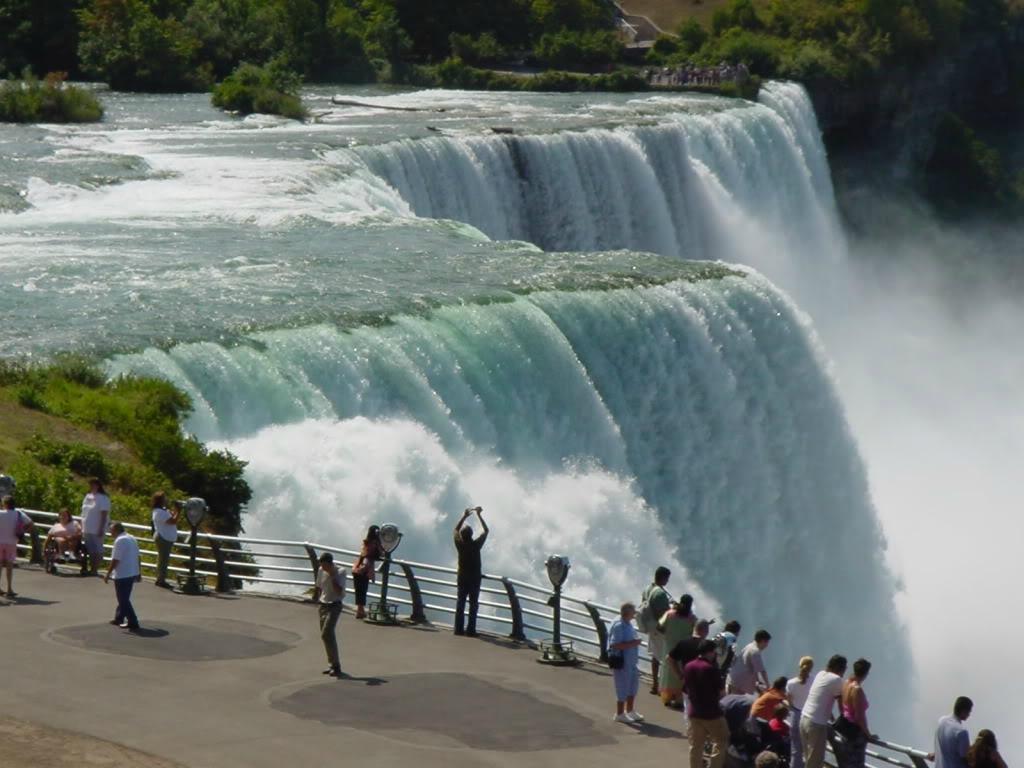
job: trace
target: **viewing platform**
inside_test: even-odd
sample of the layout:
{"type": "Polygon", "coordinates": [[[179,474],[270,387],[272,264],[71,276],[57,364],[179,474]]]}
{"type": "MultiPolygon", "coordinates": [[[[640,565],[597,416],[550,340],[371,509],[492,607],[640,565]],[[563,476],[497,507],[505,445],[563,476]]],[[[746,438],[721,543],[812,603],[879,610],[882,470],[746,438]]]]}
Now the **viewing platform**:
{"type": "MultiPolygon", "coordinates": [[[[278,768],[338,760],[421,767],[519,766],[525,758],[534,766],[660,766],[686,763],[685,718],[642,689],[636,704],[647,722],[629,725],[613,722],[614,696],[610,670],[598,661],[612,609],[563,595],[559,601],[563,643],[573,642],[582,663],[572,666],[541,664],[537,647],[552,639],[554,590],[496,576],[484,576],[479,638],[455,637],[446,625],[454,596],[453,569],[392,559],[388,600],[401,614],[393,625],[355,621],[349,597],[337,631],[344,677],[336,680],[319,674],[326,664],[315,605],[300,594],[312,581],[317,552],[332,551],[344,565],[352,551],[313,544],[197,535],[196,573],[210,584],[197,595],[157,588],[148,580],[136,585],[133,600],[142,628],[134,634],[110,624],[115,605],[114,585],[80,574],[78,566],[58,565],[56,575],[27,560],[40,555],[40,538],[54,515],[33,511],[37,536],[18,548],[24,557],[15,573],[16,599],[0,598],[0,631],[5,709],[0,721],[0,766],[138,768],[278,768]],[[290,589],[295,595],[270,596],[229,589],[244,583],[290,589]]],[[[877,741],[869,765],[924,768],[923,753],[877,741]]],[[[182,533],[171,567],[184,584],[191,554],[182,533]]],[[[128,525],[142,546],[144,572],[154,562],[146,527],[128,525]]],[[[379,601],[383,572],[369,598],[379,601]]]]}
{"type": "Polygon", "coordinates": [[[614,699],[609,672],[595,665],[563,669],[536,663],[538,653],[526,645],[497,637],[464,638],[428,625],[379,626],[355,621],[347,608],[337,628],[345,679],[333,680],[319,674],[325,663],[314,604],[297,600],[214,593],[192,597],[156,588],[148,581],[137,586],[134,601],[143,629],[136,635],[108,624],[115,605],[113,588],[98,578],[47,574],[39,568],[22,566],[15,573],[16,600],[0,599],[5,708],[0,724],[0,765],[225,768],[307,766],[334,760],[429,767],[538,765],[655,766],[680,759],[683,717],[645,693],[641,709],[649,721],[639,727],[613,723],[614,699]]]}

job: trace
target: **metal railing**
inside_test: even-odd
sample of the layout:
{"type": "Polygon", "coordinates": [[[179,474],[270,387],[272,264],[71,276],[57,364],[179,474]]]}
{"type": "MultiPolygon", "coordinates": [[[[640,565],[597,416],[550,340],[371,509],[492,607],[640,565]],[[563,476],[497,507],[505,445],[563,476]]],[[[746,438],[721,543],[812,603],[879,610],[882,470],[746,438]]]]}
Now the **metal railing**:
{"type": "MultiPolygon", "coordinates": [[[[319,555],[324,552],[355,559],[360,552],[314,542],[228,536],[197,532],[196,575],[208,580],[216,591],[230,591],[241,588],[283,587],[300,593],[314,589],[319,555]]],[[[518,642],[533,643],[551,634],[553,589],[493,574],[484,574],[479,603],[478,625],[489,633],[505,635],[518,642]]],[[[453,625],[457,595],[457,571],[453,568],[396,558],[377,564],[381,568],[390,567],[388,601],[408,611],[407,621],[453,625]]],[[[618,617],[618,609],[562,594],[562,636],[573,643],[580,657],[602,661],[606,660],[607,626],[618,617]]],[[[55,513],[23,509],[36,523],[29,543],[19,543],[19,553],[31,562],[42,563],[45,526],[58,518],[55,513]]],[[[157,554],[149,526],[123,522],[124,528],[138,539],[143,571],[156,569],[157,554]]],[[[172,553],[169,572],[183,578],[189,574],[189,533],[181,530],[172,553]]],[[[380,600],[379,577],[368,592],[368,601],[380,600]]],[[[113,549],[109,537],[104,544],[105,556],[113,549]]]]}
{"type": "MultiPolygon", "coordinates": [[[[320,554],[325,552],[356,559],[359,551],[310,542],[197,533],[196,575],[212,581],[215,591],[226,592],[249,586],[271,585],[296,590],[298,594],[314,590],[320,554]]],[[[478,624],[488,632],[532,645],[550,637],[552,629],[554,589],[502,576],[484,573],[479,604],[478,624]]],[[[453,624],[457,594],[456,569],[449,567],[393,558],[378,567],[390,568],[388,601],[409,610],[405,620],[415,623],[453,624]]],[[[590,660],[606,662],[608,627],[619,616],[617,608],[561,594],[561,637],[572,641],[577,655],[590,660]]],[[[873,737],[866,754],[870,768],[928,768],[925,752],[873,737]]],[[[142,569],[152,571],[156,568],[157,554],[149,526],[123,522],[124,528],[138,538],[142,569]]],[[[190,533],[180,530],[168,570],[182,579],[188,575],[190,533]]],[[[42,563],[44,531],[38,523],[31,531],[30,542],[17,544],[19,553],[32,563],[42,563]]],[[[55,522],[58,516],[48,511],[22,510],[37,523],[55,522]]],[[[368,601],[380,600],[380,578],[368,591],[368,601]]],[[[834,737],[828,744],[833,759],[840,743],[834,737]]],[[[105,556],[113,549],[111,539],[104,542],[105,556]]],[[[641,652],[641,660],[650,661],[645,652],[641,652]]],[[[835,768],[837,760],[826,763],[835,768]]]]}

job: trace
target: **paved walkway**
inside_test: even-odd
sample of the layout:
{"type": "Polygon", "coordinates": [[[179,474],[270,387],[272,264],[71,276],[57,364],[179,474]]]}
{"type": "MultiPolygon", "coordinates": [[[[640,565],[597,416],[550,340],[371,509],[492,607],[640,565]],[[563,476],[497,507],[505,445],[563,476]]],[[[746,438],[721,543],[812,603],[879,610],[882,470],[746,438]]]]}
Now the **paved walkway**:
{"type": "Polygon", "coordinates": [[[135,636],[108,624],[114,605],[113,588],[94,578],[54,576],[24,566],[15,572],[16,602],[0,601],[0,649],[4,714],[0,718],[0,765],[171,768],[279,768],[283,765],[312,765],[326,759],[357,759],[387,766],[410,764],[417,768],[520,765],[528,760],[531,766],[661,766],[686,762],[681,718],[644,691],[637,706],[649,719],[642,728],[611,723],[614,701],[609,673],[601,667],[551,668],[536,663],[536,652],[496,638],[468,639],[431,627],[379,627],[356,622],[347,613],[338,624],[346,679],[335,681],[318,674],[325,665],[313,605],[281,599],[212,595],[189,598],[140,583],[134,601],[145,631],[135,636]]]}

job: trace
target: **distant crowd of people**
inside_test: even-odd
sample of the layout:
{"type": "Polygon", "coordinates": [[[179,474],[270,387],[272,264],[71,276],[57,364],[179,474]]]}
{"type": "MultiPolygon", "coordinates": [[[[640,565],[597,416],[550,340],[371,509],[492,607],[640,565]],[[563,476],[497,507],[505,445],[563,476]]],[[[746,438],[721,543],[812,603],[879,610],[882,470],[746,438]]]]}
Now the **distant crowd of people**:
{"type": "Polygon", "coordinates": [[[650,68],[645,69],[645,76],[648,83],[655,86],[670,86],[674,87],[687,85],[716,86],[726,83],[746,84],[750,79],[750,71],[745,63],[733,64],[722,62],[716,66],[696,66],[693,62],[672,67],[650,68]]]}
{"type": "MultiPolygon", "coordinates": [[[[869,701],[863,686],[872,668],[868,659],[856,659],[848,676],[848,658],[838,654],[831,657],[823,670],[811,677],[816,662],[808,655],[798,660],[796,676],[769,678],[762,655],[773,638],[766,629],[758,629],[750,642],[737,651],[741,624],[731,620],[713,637],[709,636],[714,619],[697,619],[690,594],[674,600],[666,589],[671,575],[669,568],[659,566],[650,585],[642,592],[639,608],[633,602],[622,604],[619,617],[609,628],[607,650],[616,696],[615,721],[630,725],[645,721],[635,706],[640,685],[639,650],[647,634],[653,684],[649,692],[659,696],[665,706],[685,711],[689,729],[689,768],[702,768],[707,756],[711,768],[722,768],[728,755],[759,768],[786,766],[793,768],[823,768],[828,744],[832,743],[839,768],[865,768],[867,744],[875,737],[868,724],[869,701]]],[[[952,715],[941,718],[936,732],[934,753],[928,756],[938,768],[1006,768],[992,731],[982,730],[972,745],[965,723],[974,705],[968,697],[957,698],[952,715]]]]}

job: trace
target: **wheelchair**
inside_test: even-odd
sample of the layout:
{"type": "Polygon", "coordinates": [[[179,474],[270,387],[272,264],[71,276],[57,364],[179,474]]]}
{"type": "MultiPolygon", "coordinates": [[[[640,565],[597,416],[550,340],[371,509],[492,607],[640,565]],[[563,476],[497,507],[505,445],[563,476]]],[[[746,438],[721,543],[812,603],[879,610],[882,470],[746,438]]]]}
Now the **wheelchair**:
{"type": "Polygon", "coordinates": [[[45,571],[53,575],[59,574],[59,565],[80,565],[80,574],[85,575],[89,570],[89,561],[83,538],[79,538],[75,548],[70,557],[61,555],[56,540],[52,540],[45,545],[43,552],[43,563],[45,571]]]}

